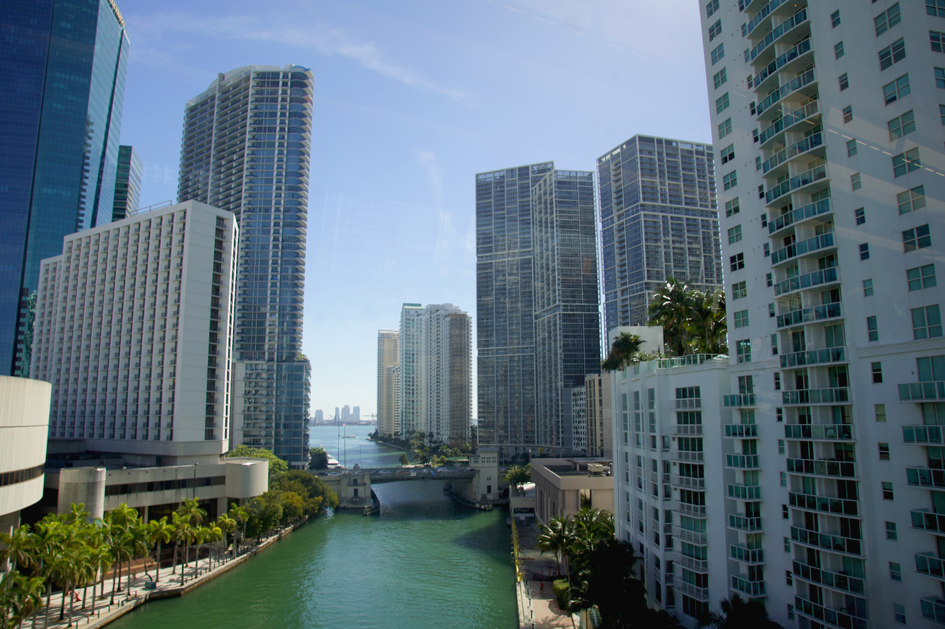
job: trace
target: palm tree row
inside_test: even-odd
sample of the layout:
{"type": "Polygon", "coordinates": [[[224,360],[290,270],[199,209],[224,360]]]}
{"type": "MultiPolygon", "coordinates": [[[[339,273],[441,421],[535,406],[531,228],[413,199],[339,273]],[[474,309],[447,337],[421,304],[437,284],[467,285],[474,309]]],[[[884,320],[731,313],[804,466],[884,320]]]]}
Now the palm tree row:
{"type": "Polygon", "coordinates": [[[726,340],[727,333],[725,296],[721,290],[709,291],[704,292],[690,287],[685,283],[671,278],[653,293],[648,311],[650,325],[662,325],[664,332],[664,342],[667,353],[678,356],[695,353],[719,354],[728,352],[726,340]]]}

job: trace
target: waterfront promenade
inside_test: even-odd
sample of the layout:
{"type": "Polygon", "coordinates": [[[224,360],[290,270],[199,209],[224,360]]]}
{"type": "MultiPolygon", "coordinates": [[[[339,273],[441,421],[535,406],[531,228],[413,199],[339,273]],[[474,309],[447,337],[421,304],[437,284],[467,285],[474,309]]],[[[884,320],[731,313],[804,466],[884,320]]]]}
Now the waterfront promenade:
{"type": "Polygon", "coordinates": [[[518,538],[517,553],[517,569],[521,574],[521,579],[517,580],[516,587],[520,629],[572,629],[579,624],[576,615],[572,622],[571,614],[560,610],[552,590],[552,578],[557,572],[557,562],[552,554],[543,554],[537,548],[538,526],[532,518],[523,524],[521,520],[516,521],[515,532],[518,538]]]}

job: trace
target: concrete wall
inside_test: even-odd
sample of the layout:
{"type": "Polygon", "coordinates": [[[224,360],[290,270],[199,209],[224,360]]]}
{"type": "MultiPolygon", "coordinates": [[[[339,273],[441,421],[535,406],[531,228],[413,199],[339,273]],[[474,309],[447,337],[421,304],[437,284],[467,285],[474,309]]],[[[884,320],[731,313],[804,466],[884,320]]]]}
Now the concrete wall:
{"type": "MultiPolygon", "coordinates": [[[[41,499],[43,490],[43,476],[36,469],[45,463],[51,389],[50,383],[22,378],[0,376],[0,480],[0,518],[15,513],[41,499]],[[18,478],[4,475],[20,471],[20,477],[36,477],[16,482],[18,478]]],[[[4,520],[3,527],[16,526],[4,520]]]]}
{"type": "Polygon", "coordinates": [[[550,519],[575,515],[581,508],[581,495],[591,499],[591,507],[614,512],[614,477],[607,475],[592,475],[587,472],[587,463],[603,463],[607,470],[611,467],[610,461],[596,459],[572,458],[570,459],[532,459],[531,464],[531,472],[532,480],[535,484],[535,512],[539,523],[547,525],[550,519]]]}

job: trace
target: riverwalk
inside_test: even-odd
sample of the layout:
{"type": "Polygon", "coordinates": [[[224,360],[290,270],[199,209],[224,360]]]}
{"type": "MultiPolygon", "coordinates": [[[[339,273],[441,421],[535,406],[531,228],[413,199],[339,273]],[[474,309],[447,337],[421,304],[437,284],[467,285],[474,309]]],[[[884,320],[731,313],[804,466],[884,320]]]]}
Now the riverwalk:
{"type": "Polygon", "coordinates": [[[78,598],[75,602],[71,626],[69,620],[70,600],[65,600],[63,620],[59,618],[64,592],[53,593],[48,611],[46,607],[46,596],[43,597],[43,607],[23,623],[24,627],[39,629],[57,629],[75,627],[96,629],[102,627],[151,600],[182,596],[246,561],[306,522],[302,521],[261,540],[258,546],[254,543],[239,556],[214,562],[211,570],[209,557],[188,564],[184,569],[178,566],[175,574],[170,567],[160,569],[159,583],[151,584],[154,573],[153,562],[149,562],[147,572],[142,565],[132,578],[128,588],[128,576],[122,576],[120,586],[115,592],[113,605],[111,605],[113,580],[110,576],[97,588],[94,614],[92,610],[91,587],[83,610],[83,590],[76,590],[78,598]],[[183,586],[181,584],[181,570],[185,570],[183,586]]]}
{"type": "Polygon", "coordinates": [[[554,555],[540,552],[537,548],[538,526],[534,519],[524,521],[518,520],[513,525],[513,537],[517,538],[514,547],[517,575],[516,589],[519,617],[519,629],[572,629],[580,624],[577,617],[559,609],[557,602],[552,590],[553,577],[557,574],[558,568],[554,555]]]}

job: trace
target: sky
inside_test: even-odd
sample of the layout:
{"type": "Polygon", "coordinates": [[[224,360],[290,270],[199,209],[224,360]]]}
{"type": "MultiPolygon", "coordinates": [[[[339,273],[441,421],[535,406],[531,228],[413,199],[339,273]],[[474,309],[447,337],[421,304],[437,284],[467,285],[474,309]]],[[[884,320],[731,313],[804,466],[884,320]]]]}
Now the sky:
{"type": "Polygon", "coordinates": [[[398,328],[402,303],[451,303],[470,314],[475,338],[475,174],[549,160],[563,170],[595,170],[597,159],[637,133],[712,143],[698,4],[695,0],[468,0],[351,1],[117,0],[128,29],[130,52],[120,141],[135,146],[144,164],[141,206],[175,200],[185,102],[203,92],[219,73],[247,65],[302,65],[314,71],[314,85],[303,351],[312,361],[312,410],[358,405],[363,416],[375,413],[377,330],[398,328]]]}

